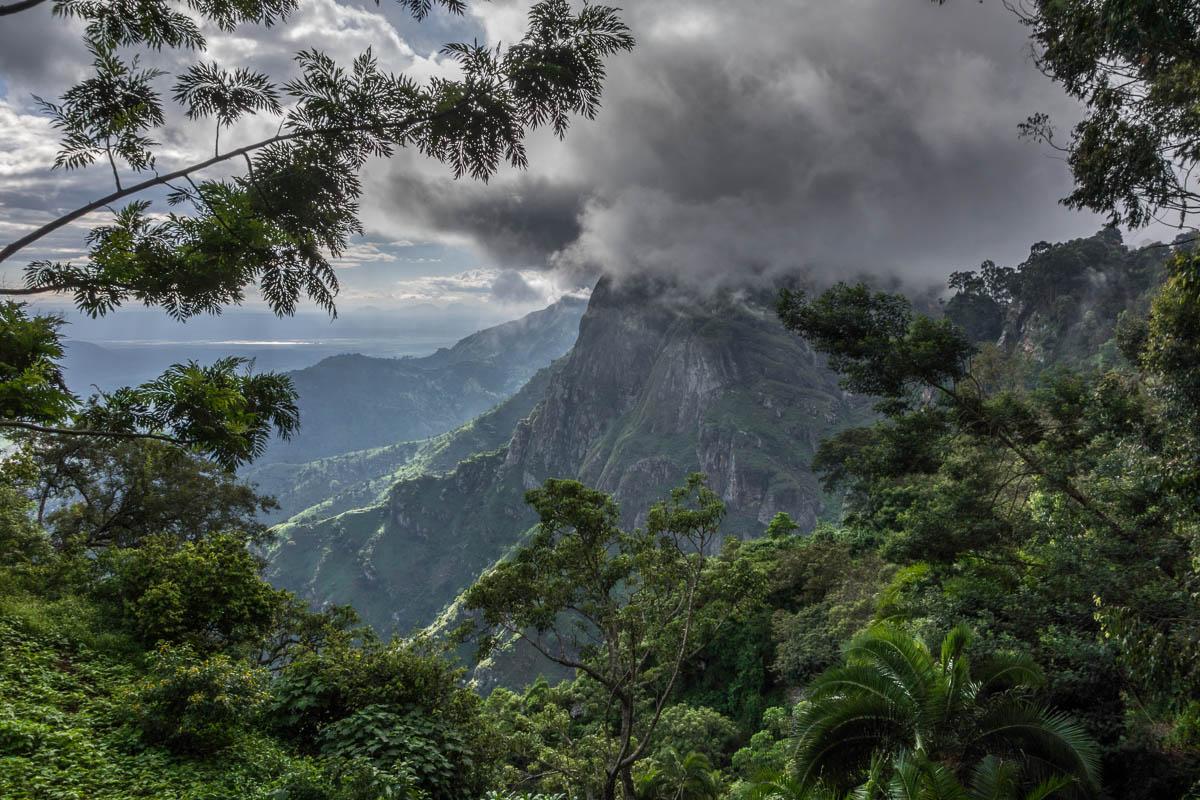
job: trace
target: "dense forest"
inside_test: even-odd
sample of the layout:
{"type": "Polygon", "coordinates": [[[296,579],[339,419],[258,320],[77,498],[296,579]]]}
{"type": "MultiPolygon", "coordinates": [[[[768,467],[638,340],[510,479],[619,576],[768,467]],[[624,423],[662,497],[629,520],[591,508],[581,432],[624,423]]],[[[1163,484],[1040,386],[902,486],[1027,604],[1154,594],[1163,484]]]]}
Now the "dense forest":
{"type": "Polygon", "coordinates": [[[1195,529],[1196,347],[1188,274],[1198,256],[1187,246],[1131,250],[1107,233],[1063,245],[1036,245],[1023,265],[958,273],[943,316],[919,315],[904,297],[844,283],[812,297],[785,290],[778,311],[786,326],[826,353],[850,390],[877,398],[878,422],[838,433],[820,445],[814,469],[845,501],[840,518],[806,535],[783,513],[747,541],[722,528],[725,506],[698,475],[648,510],[643,527],[624,529],[612,499],[573,480],[551,480],[526,498],[541,521],[531,537],[465,594],[471,620],[452,641],[377,638],[347,606],[316,610],[263,580],[259,546],[272,536],[255,515],[271,502],[213,463],[162,442],[28,438],[5,462],[2,795],[44,797],[468,797],[490,792],[588,797],[825,797],[849,792],[886,797],[1185,797],[1200,780],[1195,529]],[[454,645],[485,655],[517,639],[577,676],[480,695],[462,682],[454,645]],[[994,328],[970,331],[957,320],[995,320],[994,328]]]}
{"type": "MultiPolygon", "coordinates": [[[[1128,248],[1119,230],[1192,209],[1190,171],[1200,157],[1200,21],[1188,3],[1045,1],[1022,10],[1042,72],[1080,102],[1085,115],[1062,144],[1044,114],[1029,118],[1025,133],[1064,150],[1077,186],[1065,203],[1109,214],[1111,225],[1092,238],[1034,245],[1022,263],[954,272],[940,303],[872,281],[821,284],[805,276],[767,290],[775,304],[766,322],[793,347],[751,352],[756,366],[789,352],[827,364],[854,414],[821,422],[822,441],[796,443],[829,502],[804,506],[813,516],[732,514],[728,488],[697,471],[635,509],[567,474],[523,486],[530,528],[465,587],[445,624],[392,636],[347,605],[316,604],[267,580],[281,533],[265,524],[277,505],[237,472],[298,430],[302,415],[293,381],[232,359],[178,365],[140,386],[77,398],[63,382],[61,320],[15,300],[0,307],[0,735],[0,798],[261,798],[265,800],[919,800],[1166,799],[1200,796],[1200,249],[1186,228],[1173,242],[1128,248]],[[499,687],[472,680],[473,668],[519,653],[532,656],[499,687]]],[[[597,115],[606,62],[635,45],[616,8],[546,0],[533,4],[525,37],[511,46],[450,45],[462,78],[420,83],[381,71],[369,53],[344,69],[316,50],[298,56],[299,77],[280,87],[267,75],[200,64],[178,75],[173,98],[188,119],[216,121],[214,156],[170,174],[155,171],[153,132],[165,124],[158,72],[121,59],[118,47],[205,49],[201,27],[169,2],[57,2],[55,12],[84,23],[96,73],[45,108],[62,135],[58,167],[112,166],[115,193],[29,232],[0,251],[0,261],[93,211],[131,201],[90,232],[82,265],[34,260],[11,296],[65,294],[93,315],[138,302],[181,319],[241,302],[252,288],[284,316],[304,297],[333,311],[335,258],[358,231],[359,174],[369,160],[411,146],[463,177],[486,179],[504,163],[523,166],[527,132],[597,115]],[[221,131],[257,113],[278,118],[278,134],[246,147],[221,150],[221,131]],[[228,160],[245,174],[195,181],[191,174],[228,160]]],[[[220,28],[281,22],[295,6],[287,0],[187,3],[189,11],[220,28]]],[[[639,395],[637,422],[611,432],[640,457],[668,439],[632,441],[658,423],[639,395]]],[[[435,5],[463,14],[461,0],[401,0],[402,9],[421,21],[435,5]]],[[[495,435],[466,428],[496,461],[495,435]]],[[[722,324],[749,303],[729,291],[722,324]]],[[[0,5],[0,18],[27,12],[37,1],[0,5]]],[[[612,404],[613,387],[596,386],[594,404],[612,404]]],[[[722,410],[739,424],[752,417],[746,407],[722,410]]],[[[558,328],[542,347],[561,354],[558,328]]],[[[437,482],[444,504],[464,503],[437,482]]]]}

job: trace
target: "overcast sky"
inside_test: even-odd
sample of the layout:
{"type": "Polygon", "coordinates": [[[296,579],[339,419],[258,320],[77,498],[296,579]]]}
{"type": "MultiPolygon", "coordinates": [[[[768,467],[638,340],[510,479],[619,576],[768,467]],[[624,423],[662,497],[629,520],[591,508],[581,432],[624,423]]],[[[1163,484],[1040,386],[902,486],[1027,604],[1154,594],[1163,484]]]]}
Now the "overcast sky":
{"type": "MultiPolygon", "coordinates": [[[[800,267],[825,276],[888,273],[927,283],[987,258],[1015,264],[1034,242],[1091,234],[1101,221],[1057,205],[1070,186],[1065,164],[1042,146],[1017,139],[1017,124],[1032,112],[1048,112],[1065,127],[1075,110],[1031,64],[1024,30],[997,0],[958,0],[942,7],[920,0],[625,0],[625,16],[640,43],[634,53],[614,58],[599,120],[576,122],[564,143],[540,133],[530,142],[530,170],[504,172],[487,185],[451,179],[446,168],[408,153],[366,169],[363,208],[367,234],[341,262],[342,312],[441,305],[484,323],[518,315],[577,287],[596,274],[668,273],[705,287],[765,280],[800,267]]],[[[0,20],[0,240],[109,189],[106,169],[49,173],[55,149],[54,133],[35,109],[31,95],[55,96],[87,71],[86,53],[72,24],[50,16],[48,5],[0,20]]],[[[465,19],[440,14],[420,25],[386,4],[301,0],[301,10],[282,27],[211,35],[209,57],[226,66],[251,65],[288,78],[294,51],[317,46],[344,62],[371,45],[386,68],[424,78],[453,71],[436,49],[452,39],[512,42],[523,30],[525,0],[478,1],[465,19]]],[[[162,134],[164,167],[179,164],[211,146],[211,126],[174,125],[162,134]]],[[[79,249],[79,227],[45,241],[29,257],[67,257],[79,249]]],[[[248,124],[222,137],[230,145],[257,132],[248,124]]],[[[16,283],[20,262],[0,272],[0,280],[16,283]]],[[[167,64],[185,65],[189,54],[167,54],[167,64]]]]}

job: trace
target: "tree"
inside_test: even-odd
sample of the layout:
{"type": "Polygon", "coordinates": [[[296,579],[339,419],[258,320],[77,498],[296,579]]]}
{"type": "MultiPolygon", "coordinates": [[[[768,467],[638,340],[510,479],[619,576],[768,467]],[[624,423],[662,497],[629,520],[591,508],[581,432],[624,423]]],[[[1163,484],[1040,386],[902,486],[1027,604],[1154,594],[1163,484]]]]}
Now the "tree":
{"type": "Polygon", "coordinates": [[[1044,113],[1033,114],[1020,128],[1025,135],[1047,142],[1064,152],[1075,179],[1075,190],[1062,201],[1068,206],[1107,214],[1112,223],[1140,227],[1157,220],[1163,212],[1175,214],[1181,227],[1200,199],[1192,176],[1200,158],[1200,82],[1196,77],[1200,64],[1200,23],[1190,3],[1129,0],[1032,0],[1028,2],[1004,1],[1030,31],[1037,67],[1084,106],[1084,118],[1074,125],[1066,142],[1058,142],[1050,117],[1044,113]]]}
{"type": "Polygon", "coordinates": [[[502,786],[514,792],[536,791],[539,795],[564,797],[568,800],[592,799],[601,794],[607,778],[606,768],[610,750],[604,717],[607,696],[595,691],[597,684],[588,685],[579,680],[561,682],[553,686],[540,676],[521,695],[499,686],[485,699],[485,712],[504,750],[500,757],[502,786]]]}
{"type": "MultiPolygon", "coordinates": [[[[282,25],[296,6],[295,0],[252,0],[242,3],[187,3],[188,13],[167,0],[55,0],[54,14],[83,19],[93,74],[65,92],[57,102],[38,100],[63,136],[54,169],[81,169],[102,163],[112,174],[113,191],[61,214],[0,248],[0,262],[14,258],[45,237],[97,211],[112,217],[86,234],[87,254],[79,263],[36,260],[26,265],[24,287],[0,289],[0,296],[70,293],[81,312],[102,316],[132,300],[181,319],[240,303],[253,287],[277,315],[290,315],[304,296],[333,314],[338,285],[331,261],[363,230],[358,219],[359,173],[368,161],[410,146],[448,166],[454,176],[485,180],[503,164],[525,166],[524,136],[544,125],[562,137],[573,114],[591,118],[598,112],[607,56],[633,47],[633,39],[613,8],[587,4],[576,14],[566,0],[541,0],[531,8],[526,36],[506,49],[477,44],[450,44],[442,51],[458,63],[462,77],[421,83],[382,71],[370,50],[345,67],[314,48],[296,55],[296,74],[285,82],[251,69],[199,61],[174,76],[170,97],[189,121],[213,123],[213,155],[159,170],[156,136],[165,132],[164,73],[122,55],[118,48],[177,48],[203,53],[207,45],[196,17],[229,31],[241,24],[282,25]],[[252,118],[277,121],[276,133],[258,140],[222,145],[221,131],[252,118]],[[236,163],[245,170],[231,178],[210,177],[215,166],[227,170],[236,163]],[[154,201],[165,192],[168,211],[154,210],[154,201]]],[[[66,390],[57,361],[62,356],[56,321],[9,302],[0,312],[0,426],[63,435],[153,437],[196,448],[226,465],[239,465],[260,454],[271,431],[290,437],[298,424],[291,382],[277,375],[249,375],[242,361],[227,358],[210,367],[177,364],[156,381],[79,402],[66,390]]],[[[462,15],[466,0],[400,0],[400,5],[421,20],[437,5],[462,15]]],[[[27,0],[0,6],[0,16],[19,14],[43,1],[27,0]]]]}
{"type": "Polygon", "coordinates": [[[888,781],[909,776],[922,781],[967,783],[973,772],[1004,770],[1027,792],[1049,779],[1065,778],[1086,795],[1098,790],[1098,749],[1078,724],[1036,704],[1023,692],[1039,686],[1045,678],[1028,656],[997,656],[974,669],[967,652],[971,636],[961,627],[946,634],[936,658],[921,641],[899,629],[878,625],[853,640],[846,649],[845,664],[821,675],[805,689],[805,703],[797,717],[797,775],[804,786],[821,781],[835,788],[848,788],[881,774],[888,781]]]}
{"type": "Polygon", "coordinates": [[[637,779],[638,796],[647,800],[715,800],[721,796],[722,786],[720,772],[712,768],[710,761],[704,754],[694,751],[681,756],[677,750],[669,747],[661,750],[652,758],[646,761],[637,779]]]}
{"type": "Polygon", "coordinates": [[[244,538],[234,534],[215,534],[199,540],[180,543],[172,537],[163,535],[148,537],[136,547],[107,550],[99,563],[103,573],[96,590],[98,596],[114,609],[118,620],[142,643],[150,647],[160,642],[189,645],[199,652],[233,651],[244,652],[257,651],[272,629],[289,594],[274,588],[260,577],[262,562],[246,550],[244,538]]]}
{"type": "Polygon", "coordinates": [[[699,475],[694,475],[665,502],[650,509],[646,528],[628,532],[619,527],[618,507],[610,497],[574,481],[552,479],[526,495],[541,519],[529,541],[472,586],[465,595],[466,609],[479,612],[480,621],[493,632],[482,639],[481,654],[495,646],[499,635],[521,639],[554,663],[577,671],[582,679],[595,683],[613,711],[604,721],[612,726],[605,761],[604,798],[612,799],[620,782],[627,800],[636,797],[632,768],[650,752],[662,714],[669,703],[684,666],[722,626],[730,624],[758,593],[758,577],[743,565],[711,555],[725,508],[699,475]]]}
{"type": "Polygon", "coordinates": [[[652,755],[659,758],[660,763],[666,763],[666,750],[672,750],[676,758],[694,753],[703,756],[712,764],[720,765],[724,755],[737,735],[737,729],[733,722],[718,712],[710,708],[679,703],[665,709],[660,719],[658,731],[658,744],[652,749],[652,755]]]}
{"type": "MultiPolygon", "coordinates": [[[[793,305],[786,320],[811,335],[817,349],[837,353],[849,387],[882,386],[886,416],[873,426],[842,432],[821,446],[815,464],[830,489],[847,491],[845,524],[859,540],[878,543],[879,554],[900,567],[881,595],[878,615],[930,630],[968,623],[981,634],[980,650],[1014,646],[1035,656],[1048,672],[1044,695],[1056,708],[1073,714],[1102,745],[1112,791],[1123,797],[1171,796],[1196,782],[1197,761],[1171,743],[1188,735],[1190,700],[1197,687],[1196,525],[1196,427],[1194,421],[1195,314],[1187,312],[1193,279],[1189,252],[1181,249],[1168,259],[1168,284],[1127,294],[1130,309],[1149,309],[1149,320],[1116,331],[1128,360],[1098,369],[1084,351],[1085,371],[1031,363],[1011,380],[991,380],[980,371],[1003,372],[1004,349],[953,359],[967,349],[942,339],[931,323],[894,324],[892,301],[838,286],[818,303],[793,305]],[[945,370],[934,381],[922,364],[941,348],[945,370]]],[[[1052,263],[1068,265],[1103,241],[1082,247],[1035,247],[1036,273],[1052,263]]],[[[1015,301],[1028,308],[1038,304],[1046,286],[1025,267],[1015,301]]],[[[1095,296],[1095,282],[1068,283],[1048,308],[1064,307],[1095,296]]],[[[1128,260],[1112,262],[1113,286],[1122,282],[1128,260]]]]}
{"type": "MultiPolygon", "coordinates": [[[[810,302],[802,292],[782,290],[778,305],[779,316],[787,328],[808,338],[818,350],[828,355],[830,366],[843,374],[842,385],[848,390],[881,398],[877,408],[898,422],[877,429],[870,442],[886,444],[888,452],[874,455],[893,466],[921,458],[936,441],[920,435],[921,427],[955,425],[967,431],[981,433],[1017,464],[999,464],[999,469],[1016,469],[1020,475],[1034,475],[1061,491],[1084,511],[1123,537],[1129,534],[1104,506],[1085,493],[1070,474],[1044,452],[1042,430],[1033,421],[1034,414],[1015,394],[1003,392],[989,398],[970,370],[976,348],[952,321],[913,314],[910,303],[900,295],[872,291],[866,284],[850,285],[840,283],[810,302]],[[915,435],[925,442],[906,452],[897,445],[915,435]]],[[[844,452],[855,457],[862,452],[863,436],[858,431],[835,436],[834,447],[858,437],[844,452]]],[[[841,469],[828,450],[819,458],[834,471],[841,469]]]]}
{"type": "Polygon", "coordinates": [[[26,441],[31,462],[38,467],[31,493],[36,503],[35,520],[48,528],[58,549],[81,548],[90,552],[107,547],[133,547],[148,536],[166,534],[179,541],[197,540],[215,532],[239,532],[251,541],[261,541],[268,533],[256,514],[274,507],[273,499],[261,496],[224,468],[177,447],[159,441],[119,439],[104,437],[55,437],[35,434],[26,441]]]}

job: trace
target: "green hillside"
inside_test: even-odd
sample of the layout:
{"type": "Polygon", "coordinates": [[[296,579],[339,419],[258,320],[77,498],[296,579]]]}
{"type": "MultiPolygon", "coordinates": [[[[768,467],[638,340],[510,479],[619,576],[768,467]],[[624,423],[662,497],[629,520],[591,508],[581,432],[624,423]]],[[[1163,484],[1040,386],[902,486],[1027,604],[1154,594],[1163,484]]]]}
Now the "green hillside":
{"type": "MultiPolygon", "coordinates": [[[[523,492],[548,477],[573,476],[613,493],[633,523],[652,500],[693,471],[705,472],[729,506],[729,530],[750,537],[778,512],[788,512],[807,529],[835,511],[809,469],[816,445],[825,436],[867,415],[867,405],[842,393],[834,376],[802,342],[786,334],[768,308],[754,302],[716,299],[686,307],[665,300],[658,286],[611,287],[603,282],[594,293],[575,348],[536,383],[492,414],[442,439],[444,456],[466,459],[444,474],[447,463],[416,455],[392,475],[395,481],[380,501],[364,507],[335,500],[326,519],[317,507],[283,525],[271,555],[270,579],[319,603],[350,602],[378,629],[404,631],[429,624],[476,576],[517,543],[535,519],[523,502],[523,492]],[[528,418],[513,424],[535,394],[540,400],[528,418]]],[[[362,498],[386,479],[362,485],[362,498]]]]}

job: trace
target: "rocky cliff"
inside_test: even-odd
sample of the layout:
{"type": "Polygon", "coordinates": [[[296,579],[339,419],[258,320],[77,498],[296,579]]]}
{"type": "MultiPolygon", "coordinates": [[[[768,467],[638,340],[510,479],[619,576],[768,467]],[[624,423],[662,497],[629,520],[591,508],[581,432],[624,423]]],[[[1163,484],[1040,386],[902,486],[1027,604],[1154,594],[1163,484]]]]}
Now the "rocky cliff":
{"type": "Polygon", "coordinates": [[[764,298],[728,297],[703,302],[660,286],[600,284],[593,294],[572,350],[548,371],[539,402],[501,447],[464,460],[447,473],[432,472],[397,481],[379,503],[323,519],[306,518],[287,524],[272,556],[271,577],[319,602],[352,602],[377,629],[403,631],[427,624],[483,570],[519,541],[534,520],[522,500],[523,491],[550,477],[572,476],[615,494],[630,524],[637,524],[646,507],[692,471],[704,471],[729,506],[728,533],[754,537],[777,511],[786,511],[807,528],[829,509],[809,466],[817,443],[831,432],[868,415],[867,404],[843,394],[834,376],[803,342],[783,331],[764,298]]]}

